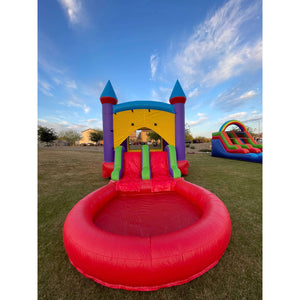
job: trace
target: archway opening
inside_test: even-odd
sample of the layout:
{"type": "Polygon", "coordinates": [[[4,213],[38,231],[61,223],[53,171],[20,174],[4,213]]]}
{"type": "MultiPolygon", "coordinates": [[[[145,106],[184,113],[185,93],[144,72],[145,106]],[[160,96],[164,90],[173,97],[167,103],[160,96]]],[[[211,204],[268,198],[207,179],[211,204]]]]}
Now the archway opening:
{"type": "Polygon", "coordinates": [[[240,132],[244,131],[240,128],[242,127],[240,127],[235,124],[232,124],[226,128],[225,131],[226,132],[233,132],[231,131],[236,132],[240,132]]]}
{"type": "Polygon", "coordinates": [[[162,151],[163,147],[164,141],[160,135],[156,132],[148,128],[144,127],[142,127],[132,132],[127,138],[127,151],[131,152],[132,151],[141,151],[142,144],[143,145],[147,145],[150,147],[150,151],[162,151]]]}

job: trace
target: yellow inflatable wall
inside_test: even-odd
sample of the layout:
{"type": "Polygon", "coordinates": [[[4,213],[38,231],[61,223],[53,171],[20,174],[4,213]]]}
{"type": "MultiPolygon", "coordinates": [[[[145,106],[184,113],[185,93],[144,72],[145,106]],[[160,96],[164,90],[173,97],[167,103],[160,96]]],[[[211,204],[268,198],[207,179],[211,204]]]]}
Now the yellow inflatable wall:
{"type": "Polygon", "coordinates": [[[118,146],[134,131],[144,127],[152,130],[159,134],[166,142],[172,145],[175,145],[175,115],[172,113],[158,110],[138,109],[128,110],[116,113],[113,116],[114,140],[114,149],[118,146]]]}

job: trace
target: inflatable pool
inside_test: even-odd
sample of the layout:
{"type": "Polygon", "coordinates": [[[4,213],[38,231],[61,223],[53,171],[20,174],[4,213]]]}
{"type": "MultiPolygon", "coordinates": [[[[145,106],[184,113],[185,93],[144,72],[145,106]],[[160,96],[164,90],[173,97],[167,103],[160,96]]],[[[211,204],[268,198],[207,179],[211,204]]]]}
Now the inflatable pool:
{"type": "Polygon", "coordinates": [[[70,212],[65,223],[63,233],[65,248],[71,262],[76,269],[84,275],[108,287],[135,290],[149,291],[185,283],[201,275],[217,264],[224,252],[229,242],[231,231],[230,217],[226,208],[219,198],[205,189],[187,182],[182,179],[177,179],[172,191],[152,193],[118,192],[116,182],[112,182],[87,196],[79,202],[70,212]]]}

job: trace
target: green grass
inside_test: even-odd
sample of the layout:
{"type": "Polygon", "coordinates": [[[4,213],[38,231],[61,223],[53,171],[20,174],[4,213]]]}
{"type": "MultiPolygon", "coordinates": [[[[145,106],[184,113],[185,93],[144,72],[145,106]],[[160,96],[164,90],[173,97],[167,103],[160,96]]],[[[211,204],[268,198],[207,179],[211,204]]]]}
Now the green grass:
{"type": "Polygon", "coordinates": [[[68,213],[77,202],[89,193],[108,183],[109,179],[103,179],[101,175],[101,167],[103,160],[103,153],[74,151],[64,151],[41,149],[38,156],[38,299],[190,299],[262,299],[262,164],[212,157],[206,153],[186,155],[190,164],[189,175],[184,179],[210,190],[217,195],[225,204],[230,214],[232,223],[232,235],[227,249],[224,255],[216,266],[200,277],[186,284],[151,292],[133,292],[122,290],[109,289],[83,276],[71,265],[65,252],[62,237],[63,224],[68,213]]]}

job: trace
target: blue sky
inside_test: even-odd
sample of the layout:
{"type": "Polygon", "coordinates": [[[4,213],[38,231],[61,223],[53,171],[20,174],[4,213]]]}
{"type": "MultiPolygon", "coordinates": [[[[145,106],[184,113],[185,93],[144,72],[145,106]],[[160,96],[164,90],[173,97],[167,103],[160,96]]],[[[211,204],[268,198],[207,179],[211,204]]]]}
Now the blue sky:
{"type": "Polygon", "coordinates": [[[102,128],[102,117],[99,97],[107,81],[110,79],[120,103],[137,100],[153,100],[167,102],[177,79],[179,80],[187,97],[185,116],[193,135],[211,137],[211,133],[218,130],[223,123],[231,119],[238,119],[257,132],[262,128],[262,1],[219,0],[201,1],[196,0],[182,1],[167,0],[163,1],[143,0],[126,1],[92,0],[88,1],[72,0],[38,1],[38,124],[53,128],[57,131],[72,129],[80,132],[88,128],[102,128]]]}

